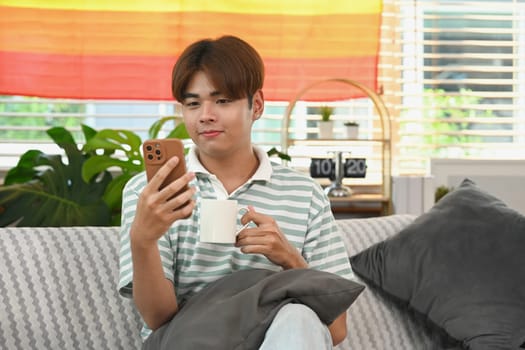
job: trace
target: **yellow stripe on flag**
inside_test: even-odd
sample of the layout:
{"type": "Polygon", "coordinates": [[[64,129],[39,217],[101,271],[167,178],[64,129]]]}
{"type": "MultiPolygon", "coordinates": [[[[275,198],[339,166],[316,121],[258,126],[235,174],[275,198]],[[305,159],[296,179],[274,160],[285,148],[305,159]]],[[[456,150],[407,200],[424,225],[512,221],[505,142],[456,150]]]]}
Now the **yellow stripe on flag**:
{"type": "Polygon", "coordinates": [[[0,5],[6,6],[30,8],[79,10],[97,11],[170,12],[217,12],[259,14],[277,14],[300,15],[325,14],[345,14],[380,13],[382,9],[382,0],[331,0],[327,1],[311,0],[222,0],[201,0],[185,1],[163,0],[87,0],[0,0],[0,5]]]}

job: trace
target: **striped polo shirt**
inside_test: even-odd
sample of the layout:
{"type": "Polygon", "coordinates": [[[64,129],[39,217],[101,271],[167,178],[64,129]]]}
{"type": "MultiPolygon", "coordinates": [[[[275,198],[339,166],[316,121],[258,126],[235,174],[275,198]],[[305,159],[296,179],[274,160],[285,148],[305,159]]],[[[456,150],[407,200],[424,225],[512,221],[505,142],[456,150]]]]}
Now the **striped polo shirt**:
{"type": "MultiPolygon", "coordinates": [[[[237,200],[241,207],[251,205],[258,212],[272,217],[288,240],[303,256],[310,268],[331,272],[350,279],[353,275],[343,242],[340,236],[331,211],[329,201],[319,184],[308,176],[293,169],[271,162],[264,150],[254,146],[260,164],[254,175],[242,186],[228,194],[218,179],[204,168],[197,158],[195,149],[191,150],[187,157],[188,170],[195,172],[196,177],[191,184],[196,187],[196,208],[189,218],[176,221],[158,242],[165,277],[174,283],[179,305],[212,282],[235,271],[254,268],[261,268],[276,271],[283,270],[261,254],[245,254],[231,244],[218,244],[199,242],[200,202],[202,198],[229,199],[237,200]]],[[[132,264],[129,237],[129,233],[134,217],[138,196],[147,182],[145,173],[140,173],[128,181],[123,192],[122,220],[120,238],[120,272],[118,289],[122,296],[131,297],[132,287],[132,264]]],[[[141,333],[144,340],[151,332],[145,327],[141,333]]],[[[241,211],[238,216],[238,224],[240,225],[241,211]]]]}

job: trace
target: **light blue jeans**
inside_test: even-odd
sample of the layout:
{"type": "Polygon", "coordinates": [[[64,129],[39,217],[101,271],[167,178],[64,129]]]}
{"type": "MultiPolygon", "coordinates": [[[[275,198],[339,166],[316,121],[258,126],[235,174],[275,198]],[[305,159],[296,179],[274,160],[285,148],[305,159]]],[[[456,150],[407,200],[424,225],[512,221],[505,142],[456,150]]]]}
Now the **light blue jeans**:
{"type": "Polygon", "coordinates": [[[309,350],[313,349],[318,350],[326,350],[333,349],[331,336],[327,326],[321,322],[316,313],[305,305],[291,303],[282,307],[276,315],[272,323],[266,332],[264,340],[259,350],[309,350]]]}

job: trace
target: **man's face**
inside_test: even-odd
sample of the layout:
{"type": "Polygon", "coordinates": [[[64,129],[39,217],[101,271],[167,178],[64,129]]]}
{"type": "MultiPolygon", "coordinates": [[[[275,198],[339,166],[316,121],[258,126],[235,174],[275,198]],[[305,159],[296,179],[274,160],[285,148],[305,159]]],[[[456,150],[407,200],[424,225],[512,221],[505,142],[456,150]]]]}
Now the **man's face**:
{"type": "Polygon", "coordinates": [[[184,94],[182,105],[183,118],[189,134],[198,148],[201,155],[217,158],[232,156],[236,151],[251,147],[251,130],[253,122],[262,114],[262,92],[258,91],[254,97],[253,106],[250,110],[247,98],[232,100],[214,87],[204,72],[197,72],[190,81],[184,94]]]}

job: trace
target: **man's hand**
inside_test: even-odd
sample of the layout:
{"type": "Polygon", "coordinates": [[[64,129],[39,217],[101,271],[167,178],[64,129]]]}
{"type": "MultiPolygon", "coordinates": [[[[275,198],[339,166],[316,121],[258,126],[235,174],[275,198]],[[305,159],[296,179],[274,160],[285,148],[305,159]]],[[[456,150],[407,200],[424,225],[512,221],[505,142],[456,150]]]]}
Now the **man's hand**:
{"type": "Polygon", "coordinates": [[[250,206],[247,213],[241,218],[241,223],[245,224],[252,220],[258,227],[252,228],[245,228],[237,236],[236,246],[241,248],[242,252],[248,254],[261,254],[267,257],[269,260],[285,269],[300,268],[307,268],[308,266],[306,262],[295,247],[291,244],[280,230],[274,219],[266,215],[258,213],[250,206]]]}
{"type": "Polygon", "coordinates": [[[195,177],[194,173],[189,172],[160,190],[159,189],[161,185],[167,176],[177,165],[179,161],[178,157],[173,157],[164,164],[145,187],[139,197],[136,209],[135,217],[131,229],[131,236],[132,240],[148,244],[156,244],[157,240],[163,235],[176,220],[188,217],[192,212],[195,206],[195,202],[191,199],[195,192],[194,188],[190,187],[185,191],[175,196],[184,187],[195,177]]]}
{"type": "Polygon", "coordinates": [[[138,199],[135,216],[130,233],[133,268],[133,299],[141,315],[148,327],[154,330],[169,321],[179,309],[173,284],[165,278],[157,244],[158,239],[163,235],[176,220],[188,217],[193,210],[195,204],[192,199],[195,189],[191,187],[177,195],[196,175],[189,172],[160,190],[158,190],[169,173],[175,168],[179,161],[176,156],[167,161],[144,188],[138,199]]]}

